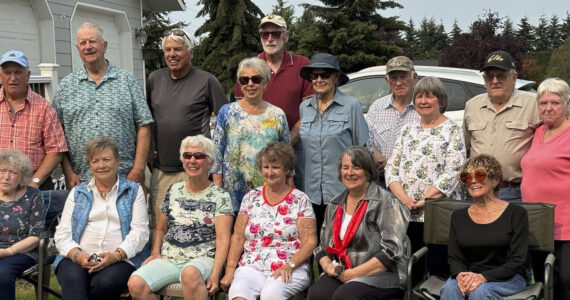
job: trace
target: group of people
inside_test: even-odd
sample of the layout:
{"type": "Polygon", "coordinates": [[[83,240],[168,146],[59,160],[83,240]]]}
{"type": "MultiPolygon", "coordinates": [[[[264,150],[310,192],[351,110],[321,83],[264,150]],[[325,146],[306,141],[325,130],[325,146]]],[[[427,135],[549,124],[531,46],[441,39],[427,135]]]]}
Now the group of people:
{"type": "Polygon", "coordinates": [[[511,54],[498,50],[488,55],[481,70],[487,92],[467,101],[462,127],[446,117],[447,95],[441,80],[431,76],[418,80],[411,59],[400,55],[386,62],[386,80],[392,93],[375,101],[365,117],[358,101],[337,88],[348,81],[335,56],[321,52],[308,59],[285,50],[289,35],[284,18],[269,14],[258,25],[263,52],[255,58],[244,58],[237,67],[236,102],[229,103],[215,76],[191,66],[194,44],[184,29],[166,30],[161,42],[167,67],[148,76],[146,96],[133,75],[112,65],[105,57],[107,43],[99,26],[86,22],[77,29],[77,49],[85,65],[62,80],[51,105],[27,86],[30,74],[27,57],[21,51],[7,51],[0,60],[0,127],[3,133],[0,139],[0,213],[5,221],[0,239],[0,293],[3,299],[13,299],[16,276],[38,260],[34,251],[44,220],[43,202],[36,188],[51,189],[50,172],[61,163],[69,193],[54,240],[59,253],[53,265],[65,299],[115,299],[128,290],[133,299],[156,299],[156,292],[170,283],[181,282],[185,299],[203,299],[221,288],[228,291],[229,299],[286,299],[308,288],[308,299],[401,299],[410,252],[422,247],[425,198],[462,198],[465,189],[473,205],[452,215],[449,249],[435,248],[428,262],[428,272],[442,265],[434,262],[439,255],[449,259],[442,299],[479,299],[480,295],[499,299],[524,289],[528,242],[527,212],[515,202],[550,202],[555,204],[556,292],[560,299],[570,298],[570,206],[563,199],[570,180],[569,113],[570,87],[561,79],[548,79],[541,83],[536,94],[515,90],[517,74],[511,54]],[[310,274],[312,256],[324,273],[311,287],[310,274]],[[144,171],[148,164],[152,172],[148,204],[144,193],[144,171]],[[217,120],[210,140],[209,121],[213,112],[217,120]]]}

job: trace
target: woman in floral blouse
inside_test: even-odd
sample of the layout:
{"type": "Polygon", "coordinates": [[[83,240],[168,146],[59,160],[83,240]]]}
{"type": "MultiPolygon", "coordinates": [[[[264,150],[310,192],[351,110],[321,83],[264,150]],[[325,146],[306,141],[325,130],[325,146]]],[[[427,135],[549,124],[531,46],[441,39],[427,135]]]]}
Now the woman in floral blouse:
{"type": "Polygon", "coordinates": [[[44,228],[44,206],[39,190],[27,186],[33,176],[33,168],[29,158],[17,150],[5,150],[0,153],[0,223],[1,230],[0,237],[0,299],[15,299],[15,283],[17,278],[23,271],[37,263],[38,254],[35,250],[39,241],[38,236],[44,228]]]}
{"type": "Polygon", "coordinates": [[[223,289],[229,289],[228,299],[261,299],[274,298],[286,299],[304,290],[310,284],[308,259],[317,243],[315,219],[311,203],[306,194],[287,185],[296,162],[294,150],[289,145],[278,142],[270,142],[256,157],[256,162],[266,184],[247,193],[242,201],[232,237],[225,274],[220,283],[223,289]]]}
{"type": "Polygon", "coordinates": [[[423,246],[423,210],[426,198],[440,198],[445,196],[459,199],[461,191],[457,175],[466,157],[464,138],[460,127],[453,121],[443,115],[447,107],[447,95],[441,81],[434,77],[426,77],[419,81],[414,88],[414,104],[421,118],[418,123],[404,125],[386,167],[386,185],[390,190],[411,212],[411,217],[407,233],[410,238],[413,252],[423,246]]]}

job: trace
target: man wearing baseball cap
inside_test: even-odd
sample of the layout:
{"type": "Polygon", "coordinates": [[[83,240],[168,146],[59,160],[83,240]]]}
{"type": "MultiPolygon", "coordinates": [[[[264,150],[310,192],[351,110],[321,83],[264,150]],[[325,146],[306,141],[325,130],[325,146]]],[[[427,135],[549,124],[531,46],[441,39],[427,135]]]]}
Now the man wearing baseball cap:
{"type": "Polygon", "coordinates": [[[502,168],[502,180],[499,184],[501,188],[498,197],[503,200],[514,202],[521,202],[520,185],[523,174],[519,163],[530,147],[535,129],[539,121],[538,112],[534,93],[516,90],[515,85],[518,76],[512,56],[504,51],[494,51],[487,56],[481,69],[487,92],[474,97],[466,103],[463,124],[466,145],[472,158],[480,154],[494,155],[501,164],[502,168]]]}
{"type": "MultiPolygon", "coordinates": [[[[271,78],[263,95],[263,99],[268,102],[279,107],[285,112],[290,130],[291,143],[295,151],[297,159],[297,165],[295,169],[294,183],[296,188],[303,190],[303,175],[302,168],[304,161],[302,144],[300,140],[299,131],[300,122],[299,107],[301,102],[314,94],[311,83],[302,79],[299,75],[300,69],[304,66],[309,64],[309,59],[303,56],[297,55],[285,50],[285,43],[288,41],[290,34],[287,29],[286,21],[280,16],[276,15],[268,15],[262,19],[258,27],[259,29],[261,43],[264,51],[257,56],[259,58],[265,61],[271,70],[271,78]]],[[[236,98],[243,98],[239,83],[236,82],[234,93],[236,98]]]]}
{"type": "Polygon", "coordinates": [[[0,91],[0,133],[0,150],[11,149],[17,149],[29,157],[32,162],[34,173],[30,186],[46,190],[53,189],[54,184],[51,178],[51,173],[61,160],[63,153],[68,150],[60,122],[54,109],[47,100],[40,95],[32,91],[28,84],[30,77],[29,63],[24,53],[16,50],[10,50],[2,55],[0,62],[0,80],[2,84],[0,91]]]}
{"type": "Polygon", "coordinates": [[[417,79],[417,75],[412,61],[407,56],[397,56],[388,61],[386,67],[386,81],[392,93],[376,100],[370,107],[365,117],[373,138],[373,150],[381,179],[380,184],[385,185],[384,180],[384,168],[388,159],[392,152],[396,139],[399,135],[400,130],[405,124],[418,122],[420,117],[416,110],[412,100],[414,84],[417,79]]]}

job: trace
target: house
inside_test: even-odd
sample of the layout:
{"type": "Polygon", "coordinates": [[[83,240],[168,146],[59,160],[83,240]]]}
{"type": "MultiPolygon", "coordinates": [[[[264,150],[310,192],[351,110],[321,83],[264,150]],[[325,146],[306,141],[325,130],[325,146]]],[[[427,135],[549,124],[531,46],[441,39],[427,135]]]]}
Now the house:
{"type": "Polygon", "coordinates": [[[144,13],[154,11],[170,11],[185,10],[184,0],[23,0],[0,0],[0,54],[12,49],[23,51],[28,57],[32,74],[31,82],[34,90],[40,91],[50,102],[57,87],[57,82],[70,73],[81,67],[82,63],[75,46],[75,32],[80,25],[87,21],[98,24],[103,30],[104,37],[108,42],[106,57],[113,64],[129,71],[144,85],[144,63],[142,51],[141,38],[144,13]]]}

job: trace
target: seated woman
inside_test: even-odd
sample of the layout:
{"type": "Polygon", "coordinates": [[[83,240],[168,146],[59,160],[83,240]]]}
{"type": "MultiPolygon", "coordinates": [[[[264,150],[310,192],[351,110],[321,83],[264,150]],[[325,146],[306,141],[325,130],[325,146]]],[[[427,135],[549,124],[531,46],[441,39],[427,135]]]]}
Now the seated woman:
{"type": "Polygon", "coordinates": [[[187,177],[186,181],[175,183],[170,186],[160,207],[161,212],[158,216],[156,228],[154,232],[151,254],[143,263],[142,267],[133,273],[128,283],[131,296],[135,299],[158,299],[154,293],[170,283],[181,282],[184,299],[207,299],[208,295],[218,290],[218,283],[228,252],[233,221],[233,210],[229,193],[211,182],[208,178],[208,173],[214,162],[216,150],[212,141],[202,135],[186,137],[180,144],[180,157],[187,177]]]}
{"type": "Polygon", "coordinates": [[[18,276],[24,271],[37,263],[38,255],[36,250],[39,240],[39,234],[44,228],[44,205],[39,190],[26,186],[31,180],[33,173],[33,169],[30,159],[25,155],[17,150],[10,150],[0,151],[0,217],[2,228],[0,235],[0,299],[10,300],[15,298],[15,283],[18,276]]]}
{"type": "Polygon", "coordinates": [[[54,262],[53,267],[62,290],[62,299],[118,299],[127,286],[127,282],[131,273],[139,267],[148,254],[147,242],[149,237],[147,208],[144,191],[140,185],[117,175],[120,159],[116,142],[108,137],[95,137],[86,146],[86,155],[93,178],[88,182],[84,182],[72,189],[66,201],[54,238],[59,254],[54,262]]]}
{"type": "Polygon", "coordinates": [[[507,296],[517,293],[525,287],[524,270],[523,266],[526,258],[528,246],[528,220],[526,210],[522,207],[497,198],[502,173],[500,164],[494,157],[487,155],[479,155],[466,161],[460,172],[460,179],[466,186],[468,192],[474,199],[473,204],[466,208],[455,211],[451,218],[449,242],[448,248],[451,276],[442,288],[441,293],[441,299],[502,299],[507,296]]]}
{"type": "Polygon", "coordinates": [[[228,299],[281,299],[286,299],[306,289],[310,284],[308,260],[317,242],[314,213],[309,199],[303,192],[291,187],[287,184],[296,163],[296,159],[293,149],[287,144],[279,142],[271,142],[256,155],[256,162],[265,182],[264,186],[258,187],[247,193],[242,202],[234,229],[225,274],[220,283],[226,291],[229,287],[228,299]]]}
{"type": "Polygon", "coordinates": [[[347,189],[331,200],[327,207],[319,246],[314,251],[315,257],[325,273],[309,290],[308,299],[312,300],[347,299],[387,299],[400,298],[405,294],[402,288],[406,278],[407,251],[408,247],[406,232],[410,212],[391,194],[375,184],[376,168],[375,161],[370,151],[361,146],[351,146],[343,152],[337,168],[338,176],[347,189]]]}

